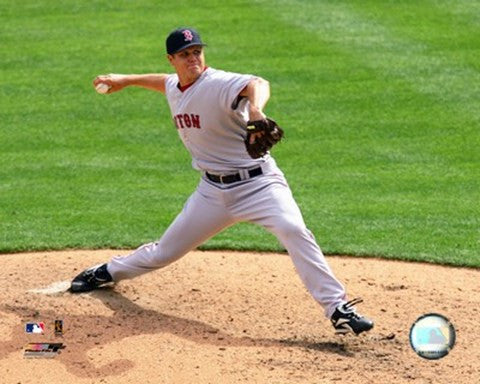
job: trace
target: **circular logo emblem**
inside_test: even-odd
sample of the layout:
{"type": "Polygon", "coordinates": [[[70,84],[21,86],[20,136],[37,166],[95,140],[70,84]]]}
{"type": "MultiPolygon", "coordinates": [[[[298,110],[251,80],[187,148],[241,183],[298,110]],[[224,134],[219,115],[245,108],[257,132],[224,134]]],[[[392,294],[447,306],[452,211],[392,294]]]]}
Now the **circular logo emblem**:
{"type": "Polygon", "coordinates": [[[455,344],[455,331],[453,326],[448,319],[441,315],[435,313],[431,313],[422,316],[415,321],[410,330],[410,343],[412,348],[420,357],[431,360],[442,358],[448,354],[455,344]]]}

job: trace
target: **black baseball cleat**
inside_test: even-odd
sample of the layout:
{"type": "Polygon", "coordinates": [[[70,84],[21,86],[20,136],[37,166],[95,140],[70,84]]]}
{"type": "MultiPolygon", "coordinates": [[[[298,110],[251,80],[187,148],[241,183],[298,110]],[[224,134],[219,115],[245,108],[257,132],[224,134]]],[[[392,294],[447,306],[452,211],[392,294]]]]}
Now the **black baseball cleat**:
{"type": "Polygon", "coordinates": [[[339,334],[353,333],[358,336],[360,333],[368,331],[373,328],[374,324],[372,320],[362,316],[355,311],[354,305],[363,302],[363,300],[359,298],[356,298],[352,300],[337,307],[331,318],[332,324],[337,332],[334,333],[339,334]]]}
{"type": "Polygon", "coordinates": [[[72,280],[70,290],[73,293],[77,293],[88,292],[99,288],[113,282],[112,276],[110,274],[107,270],[107,264],[100,264],[87,269],[78,275],[72,280]]]}

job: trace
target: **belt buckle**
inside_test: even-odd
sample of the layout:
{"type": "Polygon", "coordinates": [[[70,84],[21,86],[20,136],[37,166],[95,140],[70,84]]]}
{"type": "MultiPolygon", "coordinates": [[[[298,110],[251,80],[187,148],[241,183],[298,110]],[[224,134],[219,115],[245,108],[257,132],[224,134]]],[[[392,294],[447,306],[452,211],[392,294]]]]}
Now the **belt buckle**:
{"type": "Polygon", "coordinates": [[[224,183],[223,178],[227,175],[222,175],[224,174],[220,175],[219,174],[219,179],[221,184],[225,184],[225,181],[224,183]]]}

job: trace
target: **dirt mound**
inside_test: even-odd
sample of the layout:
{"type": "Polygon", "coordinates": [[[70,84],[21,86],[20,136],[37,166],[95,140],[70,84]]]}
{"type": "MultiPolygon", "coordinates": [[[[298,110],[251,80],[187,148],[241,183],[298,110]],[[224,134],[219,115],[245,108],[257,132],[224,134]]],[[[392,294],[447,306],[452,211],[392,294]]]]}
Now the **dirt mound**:
{"type": "Polygon", "coordinates": [[[370,333],[359,337],[334,335],[331,325],[300,282],[288,255],[220,252],[193,252],[169,267],[117,285],[112,289],[104,289],[88,294],[54,293],[57,289],[86,267],[107,260],[118,251],[70,251],[64,252],[1,255],[0,354],[0,375],[2,383],[116,383],[327,383],[338,382],[359,383],[480,383],[478,331],[480,300],[480,270],[371,259],[327,257],[338,278],[346,285],[350,298],[361,296],[366,301],[356,308],[375,320],[376,326],[370,333]],[[449,355],[440,360],[430,361],[418,357],[409,346],[409,329],[418,317],[431,311],[445,315],[455,326],[458,341],[449,355]],[[67,347],[53,358],[26,359],[23,355],[25,345],[30,342],[61,342],[67,347]],[[45,322],[45,335],[25,334],[25,322],[45,322]],[[63,337],[53,335],[54,319],[63,319],[65,331],[63,337]]]}

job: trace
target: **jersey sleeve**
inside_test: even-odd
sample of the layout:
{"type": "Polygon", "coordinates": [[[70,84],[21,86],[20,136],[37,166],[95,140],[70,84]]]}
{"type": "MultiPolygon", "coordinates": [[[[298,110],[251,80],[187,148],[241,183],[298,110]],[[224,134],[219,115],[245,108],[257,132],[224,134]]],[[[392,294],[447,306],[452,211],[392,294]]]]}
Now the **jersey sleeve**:
{"type": "Polygon", "coordinates": [[[165,91],[167,98],[169,97],[176,88],[178,83],[178,76],[175,74],[171,74],[167,76],[165,82],[165,91]]]}
{"type": "Polygon", "coordinates": [[[241,91],[246,87],[249,82],[254,76],[234,73],[225,72],[223,75],[223,85],[220,92],[220,100],[225,109],[235,109],[235,105],[238,105],[237,99],[241,91]]]}

